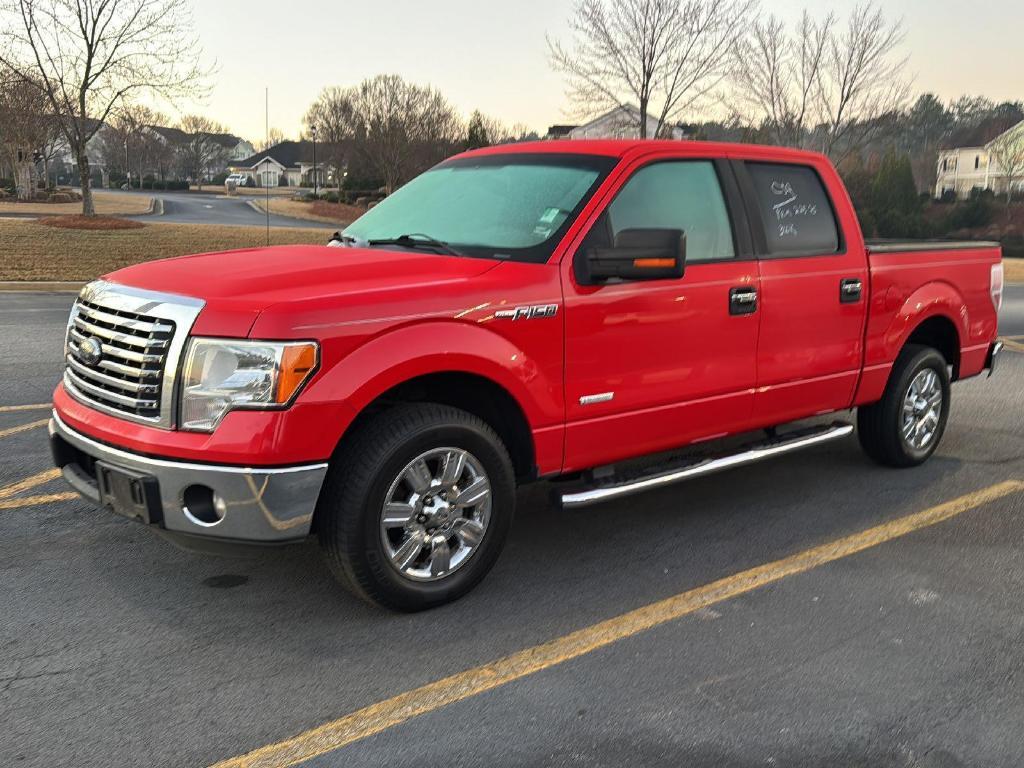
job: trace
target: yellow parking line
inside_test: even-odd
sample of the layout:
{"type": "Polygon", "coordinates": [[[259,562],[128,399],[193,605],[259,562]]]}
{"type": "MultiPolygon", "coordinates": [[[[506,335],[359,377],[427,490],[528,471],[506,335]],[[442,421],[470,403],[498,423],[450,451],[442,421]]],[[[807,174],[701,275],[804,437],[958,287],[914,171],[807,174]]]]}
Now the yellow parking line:
{"type": "Polygon", "coordinates": [[[0,438],[7,437],[16,434],[34,429],[48,424],[49,420],[48,418],[36,421],[14,427],[0,430],[0,438]]]}
{"type": "Polygon", "coordinates": [[[1011,494],[1024,491],[1024,481],[1003,482],[944,503],[770,563],[759,566],[635,610],[484,665],[417,688],[372,705],[278,743],[217,763],[213,768],[280,768],[292,766],[365,738],[409,720],[584,655],[608,645],[766,585],[852,555],[941,522],[1011,494]]]}
{"type": "Polygon", "coordinates": [[[33,496],[18,498],[0,499],[0,510],[7,510],[74,499],[79,497],[77,493],[71,492],[64,492],[54,494],[33,496]]]}
{"type": "Polygon", "coordinates": [[[1024,343],[1014,341],[1009,338],[1004,338],[1003,341],[1006,348],[1018,352],[1024,352],[1024,343]]]}
{"type": "Polygon", "coordinates": [[[45,403],[43,404],[15,405],[11,406],[0,406],[0,413],[22,411],[51,409],[53,404],[45,403]]]}
{"type": "Polygon", "coordinates": [[[61,470],[53,468],[0,488],[0,499],[6,499],[14,495],[25,491],[52,480],[56,479],[61,476],[61,470]]]}

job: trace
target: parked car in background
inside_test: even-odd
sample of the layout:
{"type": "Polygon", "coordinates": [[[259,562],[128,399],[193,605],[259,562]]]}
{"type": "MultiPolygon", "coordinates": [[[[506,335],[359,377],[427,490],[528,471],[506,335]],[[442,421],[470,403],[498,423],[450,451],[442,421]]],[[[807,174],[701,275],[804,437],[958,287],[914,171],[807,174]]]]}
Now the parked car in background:
{"type": "Polygon", "coordinates": [[[997,318],[1003,288],[1000,248],[992,243],[865,242],[848,194],[825,156],[787,149],[678,141],[576,141],[509,145],[462,153],[400,188],[338,235],[341,246],[273,247],[149,262],[119,270],[85,287],[69,318],[64,379],[55,392],[51,433],[55,463],[80,494],[193,548],[286,543],[317,535],[332,571],[357,595],[392,608],[412,611],[451,601],[474,587],[496,562],[513,519],[517,484],[561,478],[560,502],[570,509],[621,497],[848,436],[855,427],[844,420],[789,426],[800,420],[856,409],[859,441],[870,458],[887,467],[912,467],[930,458],[940,442],[951,408],[950,383],[993,370],[998,359],[997,318]],[[695,445],[700,451],[657,461],[651,455],[695,445]]]}

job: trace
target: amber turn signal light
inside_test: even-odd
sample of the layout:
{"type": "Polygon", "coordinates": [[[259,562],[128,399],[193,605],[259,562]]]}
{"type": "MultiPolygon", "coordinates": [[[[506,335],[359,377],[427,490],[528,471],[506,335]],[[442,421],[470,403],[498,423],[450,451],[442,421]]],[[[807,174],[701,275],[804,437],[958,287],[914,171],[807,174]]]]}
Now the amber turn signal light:
{"type": "Polygon", "coordinates": [[[672,268],[676,266],[676,260],[671,258],[641,258],[639,259],[634,259],[633,264],[634,268],[648,268],[653,269],[668,268],[672,268]]]}
{"type": "Polygon", "coordinates": [[[317,350],[315,344],[299,344],[287,346],[283,350],[275,395],[275,402],[279,404],[287,403],[312,373],[317,364],[317,350]]]}

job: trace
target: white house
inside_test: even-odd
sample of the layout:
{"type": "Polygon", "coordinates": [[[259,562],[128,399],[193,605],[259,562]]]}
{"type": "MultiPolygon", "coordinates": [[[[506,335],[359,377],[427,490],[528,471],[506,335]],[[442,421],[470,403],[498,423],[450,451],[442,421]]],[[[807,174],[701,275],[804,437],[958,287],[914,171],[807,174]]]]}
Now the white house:
{"type": "MultiPolygon", "coordinates": [[[[983,125],[968,134],[955,137],[950,148],[939,151],[935,197],[940,198],[948,192],[954,192],[959,199],[967,199],[974,189],[990,190],[996,194],[1005,194],[1007,190],[1007,181],[992,151],[993,145],[1008,138],[1024,137],[1024,120],[1006,129],[1005,123],[986,121],[983,125]]],[[[1018,179],[1013,181],[1015,190],[1024,190],[1024,182],[1018,179]]]]}
{"type": "MultiPolygon", "coordinates": [[[[233,173],[237,173],[253,178],[257,186],[278,186],[283,175],[288,186],[298,186],[302,183],[313,183],[313,146],[311,141],[284,141],[268,149],[250,156],[229,162],[229,170],[233,173]]],[[[329,168],[325,160],[327,152],[323,144],[318,144],[321,152],[316,164],[317,185],[323,186],[333,168],[329,168]]]]}
{"type": "MultiPolygon", "coordinates": [[[[638,139],[640,135],[641,116],[639,108],[633,105],[623,104],[580,126],[556,125],[549,128],[548,139],[638,139]]],[[[647,131],[647,138],[657,138],[658,116],[649,114],[646,119],[647,131]]],[[[668,127],[665,138],[680,139],[687,138],[684,129],[677,124],[668,127]]]]}

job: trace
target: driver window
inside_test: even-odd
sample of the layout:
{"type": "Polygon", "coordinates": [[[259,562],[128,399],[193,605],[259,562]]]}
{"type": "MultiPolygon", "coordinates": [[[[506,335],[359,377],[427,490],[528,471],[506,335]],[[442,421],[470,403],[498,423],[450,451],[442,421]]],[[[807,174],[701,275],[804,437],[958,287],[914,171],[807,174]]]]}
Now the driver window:
{"type": "Polygon", "coordinates": [[[687,239],[687,263],[734,258],[735,254],[732,230],[725,201],[713,163],[709,161],[672,161],[654,163],[637,170],[620,191],[588,235],[584,248],[614,244],[619,231],[638,228],[683,229],[687,239]]]}

